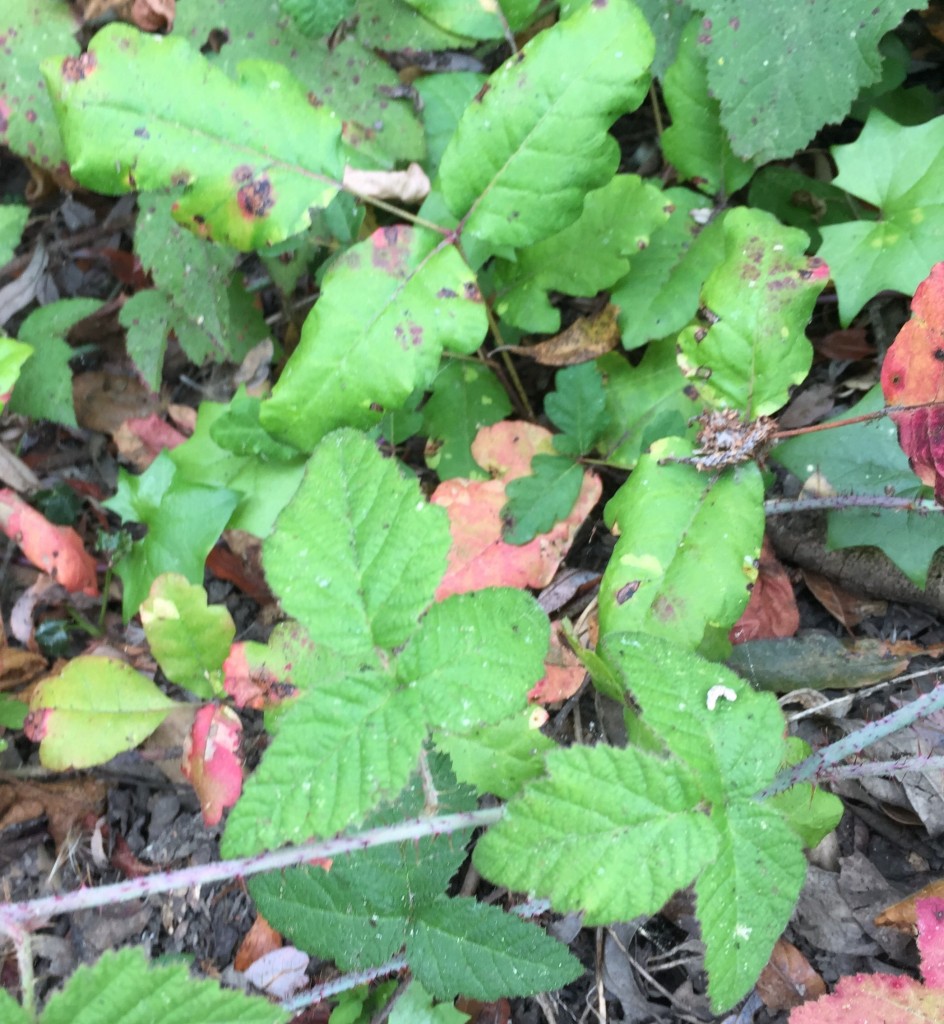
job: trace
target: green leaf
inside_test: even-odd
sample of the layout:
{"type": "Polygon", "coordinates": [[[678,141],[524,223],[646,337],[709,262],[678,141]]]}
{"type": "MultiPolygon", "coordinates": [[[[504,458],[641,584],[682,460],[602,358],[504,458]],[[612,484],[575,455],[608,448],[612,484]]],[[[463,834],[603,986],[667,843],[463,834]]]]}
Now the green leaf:
{"type": "Polygon", "coordinates": [[[832,150],[839,172],[832,184],[880,209],[877,221],[855,221],[823,227],[820,254],[829,265],[838,292],[841,322],[847,325],[865,302],[883,289],[893,289],[911,295],[940,256],[944,230],[944,180],[938,156],[944,144],[944,116],[914,127],[902,127],[874,109],[856,142],[832,150]]]}
{"type": "Polygon", "coordinates": [[[791,387],[804,381],[810,368],[813,350],[804,332],[818,294],[826,284],[826,275],[803,256],[809,241],[803,232],[783,227],[770,214],[741,207],[729,211],[724,218],[725,254],[723,262],[712,271],[703,288],[702,300],[709,317],[684,330],[678,339],[680,365],[703,399],[717,407],[736,407],[749,418],[770,414],[786,403],[791,387]]]}
{"type": "Polygon", "coordinates": [[[338,192],[340,120],[325,107],[315,108],[308,101],[305,90],[279,65],[262,62],[244,64],[239,82],[234,82],[178,37],[145,35],[125,25],[112,24],[99,31],[82,59],[44,62],[44,74],[55,106],[73,175],[90,189],[109,194],[187,185],[173,212],[179,221],[245,251],[275,243],[305,229],[311,222],[310,208],[326,206],[338,192]],[[128,80],[148,81],[150,88],[128,91],[128,80]]]}
{"type": "MultiPolygon", "coordinates": [[[[838,826],[844,812],[842,801],[832,793],[805,785],[796,785],[785,791],[777,794],[767,800],[766,805],[776,810],[792,830],[799,836],[805,848],[813,848],[838,826]]],[[[809,745],[797,737],[787,737],[787,757],[784,765],[795,765],[810,755],[812,751],[809,745]]]]}
{"type": "Polygon", "coordinates": [[[694,18],[686,27],[681,36],[675,61],[663,77],[663,95],[673,123],[662,133],[660,141],[666,160],[674,165],[681,180],[688,180],[711,195],[729,195],[741,188],[753,174],[753,164],[735,155],[720,121],[720,105],[710,92],[704,51],[698,45],[702,19],[694,18]]]}
{"type": "Polygon", "coordinates": [[[586,925],[595,925],[654,912],[678,889],[686,886],[715,857],[718,841],[713,826],[699,808],[700,794],[694,780],[681,763],[655,757],[632,748],[616,749],[600,745],[553,751],[547,758],[549,778],[534,783],[508,804],[506,816],[480,839],[473,856],[476,867],[493,882],[550,899],[557,911],[584,911],[586,925]]]}
{"type": "Polygon", "coordinates": [[[14,252],[19,243],[30,213],[29,207],[19,204],[2,204],[0,208],[0,268],[13,258],[14,252]]]}
{"type": "MultiPolygon", "coordinates": [[[[237,495],[238,502],[227,524],[230,528],[243,530],[261,538],[268,536],[278,515],[288,503],[302,479],[307,458],[300,453],[290,461],[271,461],[248,455],[238,455],[219,446],[212,438],[213,426],[225,416],[229,407],[218,403],[202,402],[199,408],[196,426],[191,437],[169,453],[170,460],[176,466],[181,480],[229,489],[237,495]]],[[[270,438],[242,439],[249,442],[249,447],[267,451],[270,438]]],[[[225,441],[233,440],[233,433],[228,426],[223,431],[225,441]]]]}
{"type": "Polygon", "coordinates": [[[229,403],[210,427],[210,437],[220,447],[239,456],[253,457],[262,462],[292,463],[299,459],[299,450],[276,441],[261,427],[260,420],[261,399],[246,394],[245,388],[242,384],[229,403]]]}
{"type": "Polygon", "coordinates": [[[511,404],[505,391],[491,369],[478,363],[455,360],[446,361],[432,384],[432,394],[423,409],[423,428],[428,436],[426,462],[429,468],[435,470],[441,480],[456,477],[468,479],[482,478],[486,475],[471,456],[471,444],[481,427],[491,425],[505,418],[511,411],[511,404]]]}
{"type": "Polygon", "coordinates": [[[326,437],[315,450],[297,493],[279,518],[276,529],[264,546],[264,564],[269,582],[280,597],[283,608],[305,626],[314,641],[336,651],[363,651],[375,646],[391,650],[409,638],[445,570],[450,538],[447,516],[442,509],[426,503],[415,480],[403,479],[395,462],[384,459],[368,439],[355,431],[343,430],[326,437]]]}
{"type": "Polygon", "coordinates": [[[749,586],[754,582],[764,526],[763,485],[758,467],[752,463],[718,475],[701,474],[692,466],[659,461],[689,455],[690,445],[671,437],[652,446],[651,454],[641,456],[635,471],[605,508],[607,525],[619,524],[620,536],[601,583],[599,609],[601,635],[627,631],[641,631],[670,639],[684,646],[724,656],[727,633],[747,603],[749,586]]]}
{"type": "Polygon", "coordinates": [[[0,334],[0,411],[2,411],[11,391],[19,377],[23,366],[33,353],[32,346],[13,340],[0,334]]]}
{"type": "Polygon", "coordinates": [[[518,31],[527,26],[538,4],[538,0],[503,0],[500,6],[486,3],[457,3],[453,0],[405,0],[408,4],[424,17],[447,31],[476,40],[489,40],[504,39],[508,30],[518,31]]]}
{"type": "Polygon", "coordinates": [[[596,364],[603,377],[607,410],[607,425],[596,444],[608,463],[633,469],[643,452],[655,441],[668,436],[683,436],[691,432],[689,421],[696,410],[694,400],[677,365],[674,341],[667,339],[649,345],[640,363],[635,367],[619,354],[611,353],[599,358],[596,364]]]}
{"type": "Polygon", "coordinates": [[[544,773],[544,756],[557,745],[534,726],[529,711],[505,719],[499,722],[461,732],[436,733],[434,739],[437,747],[448,754],[457,777],[482,792],[491,793],[506,799],[518,793],[526,782],[539,777],[544,773]]]}
{"type": "Polygon", "coordinates": [[[79,53],[80,48],[75,38],[79,23],[75,13],[56,0],[7,0],[0,15],[0,37],[6,40],[0,72],[0,142],[22,157],[28,157],[47,170],[61,166],[66,157],[40,67],[45,58],[71,56],[79,53]]]}
{"type": "MultiPolygon", "coordinates": [[[[776,446],[771,456],[805,482],[813,473],[819,473],[834,491],[878,495],[890,492],[894,495],[915,497],[917,481],[898,442],[896,425],[889,417],[795,438],[776,446]]],[[[827,544],[832,549],[859,546],[874,546],[882,549],[916,586],[924,589],[932,558],[942,543],[938,520],[923,513],[891,510],[846,509],[827,512],[827,544]]],[[[876,385],[867,395],[839,419],[876,412],[885,405],[880,386],[876,385]]]]}
{"type": "Polygon", "coordinates": [[[421,629],[397,660],[397,678],[410,690],[416,692],[428,722],[439,728],[463,730],[509,716],[526,709],[528,690],[544,675],[544,660],[549,644],[549,623],[546,615],[530,594],[514,588],[491,588],[452,596],[431,606],[423,620],[421,629]]]}
{"type": "Polygon", "coordinates": [[[722,809],[716,806],[711,813],[720,841],[718,851],[695,883],[697,913],[706,947],[705,962],[709,977],[708,989],[713,1010],[718,1013],[730,1007],[753,986],[790,919],[807,873],[800,841],[776,811],[751,801],[738,801],[722,809]]]}
{"type": "Polygon", "coordinates": [[[434,177],[448,143],[463,112],[487,80],[485,75],[471,72],[455,72],[448,74],[428,75],[419,78],[413,85],[423,101],[423,123],[427,153],[424,166],[430,178],[434,177]]]}
{"type": "Polygon", "coordinates": [[[328,34],[342,21],[351,15],[354,7],[354,0],[279,0],[279,5],[284,12],[290,15],[301,30],[310,37],[317,37],[328,34]]]}
{"type": "Polygon", "coordinates": [[[553,438],[554,448],[563,454],[575,457],[585,454],[592,449],[597,439],[609,424],[605,390],[600,372],[594,362],[560,369],[555,376],[555,390],[546,396],[544,406],[546,416],[563,432],[553,438]]]}
{"type": "Polygon", "coordinates": [[[35,1024],[35,1017],[24,1010],[9,993],[6,989],[1,989],[0,994],[0,1024],[35,1024]]]}
{"type": "Polygon", "coordinates": [[[166,339],[173,332],[191,361],[199,365],[207,360],[240,362],[250,348],[267,334],[267,327],[235,271],[238,255],[234,249],[198,237],[178,225],[172,218],[176,197],[152,195],[140,197],[134,247],[144,269],[150,273],[157,288],[136,292],[121,309],[120,322],[127,328],[129,352],[151,388],[158,391],[166,339]]]}
{"type": "Polygon", "coordinates": [[[487,329],[486,311],[474,277],[455,248],[430,231],[401,226],[384,227],[342,255],[326,274],[319,299],[305,323],[300,343],[261,412],[261,423],[269,432],[303,450],[311,450],[317,441],[332,429],[341,425],[367,427],[380,418],[376,407],[398,408],[417,387],[428,387],[438,368],[443,348],[469,354],[481,344],[487,329]]]}
{"type": "Polygon", "coordinates": [[[433,997],[423,989],[419,982],[414,980],[408,986],[402,995],[398,997],[389,1016],[390,1024],[462,1024],[470,1019],[469,1015],[459,1011],[449,1002],[433,1005],[433,997]]]}
{"type": "Polygon", "coordinates": [[[209,606],[204,586],[193,584],[178,574],[166,574],[157,578],[140,610],[142,623],[153,655],[169,680],[203,698],[218,697],[222,691],[222,666],[236,634],[235,626],[227,609],[221,605],[209,606]]]}
{"type": "Polygon", "coordinates": [[[554,524],[567,518],[574,506],[583,482],[583,468],[567,456],[537,454],[531,460],[531,475],[517,478],[507,484],[505,490],[508,500],[501,513],[505,522],[502,538],[506,543],[518,545],[526,544],[539,534],[548,532],[554,524]]]}
{"type": "Polygon", "coordinates": [[[358,0],[357,6],[360,17],[356,31],[357,37],[364,46],[390,51],[409,50],[423,50],[436,51],[467,48],[472,41],[447,31],[420,15],[403,0],[358,0]]]}
{"type": "MultiPolygon", "coordinates": [[[[673,0],[667,4],[664,0],[636,0],[636,4],[646,18],[656,40],[656,54],[652,67],[652,74],[661,79],[675,58],[681,34],[689,20],[691,12],[685,0],[673,0]]],[[[570,0],[565,0],[561,9],[572,5],[570,0]]]]}
{"type": "Polygon", "coordinates": [[[736,154],[763,162],[790,156],[805,146],[823,124],[842,121],[860,89],[879,79],[883,62],[878,43],[916,4],[911,0],[891,0],[868,9],[839,0],[829,0],[806,6],[757,4],[749,0],[699,0],[695,5],[704,15],[699,42],[704,48],[711,92],[721,102],[722,120],[736,154]]]}
{"type": "Polygon", "coordinates": [[[631,350],[652,340],[668,337],[687,325],[698,308],[700,291],[711,270],[722,260],[724,244],[720,220],[716,219],[705,227],[701,227],[701,216],[695,216],[704,200],[690,189],[674,188],[663,192],[663,210],[669,214],[667,222],[653,231],[649,246],[631,257],[629,275],[612,289],[611,300],[621,311],[619,319],[624,347],[631,350]]]}
{"type": "Polygon", "coordinates": [[[482,1001],[496,1000],[504,996],[521,996],[560,988],[583,973],[583,967],[561,943],[551,938],[539,928],[497,908],[461,898],[439,900],[420,908],[407,947],[410,966],[415,977],[438,999],[450,999],[459,994],[482,1001]]]}
{"type": "Polygon", "coordinates": [[[634,175],[617,175],[607,185],[587,194],[581,215],[563,230],[516,253],[513,260],[498,260],[495,267],[496,309],[504,321],[524,330],[552,333],[560,329],[560,312],[548,301],[547,292],[552,290],[575,296],[592,296],[613,285],[627,274],[631,257],[649,245],[651,236],[668,218],[662,191],[634,175]]]}
{"type": "Polygon", "coordinates": [[[618,147],[606,130],[619,115],[637,107],[649,88],[646,70],[655,52],[651,34],[639,11],[625,0],[611,0],[609,4],[588,6],[568,20],[542,32],[491,76],[485,94],[466,110],[440,164],[440,184],[450,210],[464,219],[464,233],[485,239],[492,247],[529,245],[560,230],[579,217],[587,191],[604,186],[617,170],[618,147]]]}
{"type": "Polygon", "coordinates": [[[69,362],[77,353],[64,339],[73,326],[98,310],[102,304],[98,299],[81,299],[62,299],[34,310],[25,320],[19,330],[19,341],[32,346],[33,356],[22,367],[9,406],[11,410],[34,419],[50,420],[72,427],[77,427],[73,402],[72,375],[69,362]]]}
{"type": "Polygon", "coordinates": [[[127,522],[136,522],[148,526],[148,532],[144,539],[136,542],[128,555],[119,562],[116,570],[124,585],[123,612],[126,621],[137,611],[155,579],[165,572],[179,573],[192,583],[202,583],[206,558],[225,527],[239,499],[239,494],[225,488],[194,483],[182,478],[167,452],[162,452],[144,473],[136,478],[120,470],[116,494],[103,504],[127,522]]]}
{"type": "Polygon", "coordinates": [[[160,691],[152,681],[122,662],[100,656],[80,656],[70,661],[59,675],[42,680],[34,690],[30,705],[31,713],[38,721],[30,734],[40,740],[40,760],[44,767],[58,771],[84,768],[103,763],[120,753],[134,748],[157,728],[175,704],[160,691]]]}
{"type": "Polygon", "coordinates": [[[43,1024],[151,1024],[159,1019],[163,1024],[198,1020],[203,1024],[283,1024],[292,1016],[263,998],[220,987],[217,982],[192,978],[186,964],[151,966],[140,948],[126,948],[107,952],[92,966],[79,966],[62,990],[50,998],[42,1014],[43,1024]]]}
{"type": "Polygon", "coordinates": [[[603,658],[619,673],[626,691],[630,691],[642,710],[644,724],[662,737],[670,752],[684,762],[698,780],[702,792],[713,803],[754,794],[772,781],[785,757],[783,714],[773,694],[758,692],[729,669],[702,659],[674,643],[644,634],[608,634],[602,645],[603,658]]]}

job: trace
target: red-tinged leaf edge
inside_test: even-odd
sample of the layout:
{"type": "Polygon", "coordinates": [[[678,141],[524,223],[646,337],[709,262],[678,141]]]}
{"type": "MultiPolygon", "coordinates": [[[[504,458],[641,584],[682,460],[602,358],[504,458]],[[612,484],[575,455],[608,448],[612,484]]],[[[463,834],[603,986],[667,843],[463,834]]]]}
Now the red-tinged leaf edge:
{"type": "Polygon", "coordinates": [[[242,792],[243,766],[239,748],[242,729],[242,724],[235,712],[224,706],[208,704],[198,711],[184,749],[181,765],[182,772],[191,782],[200,799],[204,822],[208,827],[220,823],[224,810],[234,805],[242,792]]]}

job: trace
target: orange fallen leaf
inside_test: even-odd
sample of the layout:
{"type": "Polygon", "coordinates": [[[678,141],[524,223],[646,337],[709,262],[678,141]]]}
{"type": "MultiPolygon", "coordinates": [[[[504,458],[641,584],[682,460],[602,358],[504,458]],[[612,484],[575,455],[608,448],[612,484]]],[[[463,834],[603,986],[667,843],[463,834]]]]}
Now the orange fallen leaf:
{"type": "Polygon", "coordinates": [[[917,924],[917,916],[916,905],[918,901],[930,898],[944,898],[944,878],[931,883],[909,896],[885,909],[875,917],[874,922],[877,926],[891,926],[903,931],[912,932],[917,924]]]}
{"type": "Polygon", "coordinates": [[[235,956],[233,965],[236,970],[242,972],[258,959],[283,945],[282,936],[260,915],[258,915],[240,944],[235,956]]]}
{"type": "Polygon", "coordinates": [[[92,597],[98,595],[95,560],[87,553],[77,532],[73,528],[54,525],[9,489],[1,489],[0,494],[0,526],[5,534],[17,544],[29,561],[43,572],[48,574],[69,592],[81,592],[92,597]]]}
{"type": "Polygon", "coordinates": [[[888,602],[861,598],[842,588],[826,577],[810,570],[801,570],[804,582],[812,594],[839,623],[850,630],[868,616],[884,614],[888,602]]]}

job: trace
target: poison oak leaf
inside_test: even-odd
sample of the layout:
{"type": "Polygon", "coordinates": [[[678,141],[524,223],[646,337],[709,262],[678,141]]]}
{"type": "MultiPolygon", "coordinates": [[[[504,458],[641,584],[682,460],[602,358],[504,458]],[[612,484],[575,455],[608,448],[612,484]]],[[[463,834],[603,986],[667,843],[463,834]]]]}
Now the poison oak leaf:
{"type": "Polygon", "coordinates": [[[6,536],[16,542],[31,563],[52,577],[70,592],[81,592],[89,596],[98,596],[95,561],[85,550],[80,537],[73,528],[54,525],[8,488],[0,492],[0,523],[6,536]]]}

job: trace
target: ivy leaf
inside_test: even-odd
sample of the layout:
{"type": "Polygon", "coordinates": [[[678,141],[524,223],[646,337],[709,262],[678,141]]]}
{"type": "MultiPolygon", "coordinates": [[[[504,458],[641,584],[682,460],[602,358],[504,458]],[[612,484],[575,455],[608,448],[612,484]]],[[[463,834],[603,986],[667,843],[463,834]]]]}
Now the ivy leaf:
{"type": "Polygon", "coordinates": [[[618,147],[606,130],[619,115],[637,107],[648,90],[647,69],[655,52],[652,36],[640,12],[624,0],[612,0],[607,5],[590,4],[568,20],[542,32],[491,76],[485,92],[467,108],[440,163],[440,185],[451,212],[464,220],[464,233],[486,240],[495,249],[504,245],[527,246],[564,228],[580,215],[586,193],[607,183],[618,166],[618,147]]]}
{"type": "Polygon", "coordinates": [[[577,457],[590,451],[599,436],[609,423],[605,391],[601,374],[593,362],[559,370],[555,377],[555,390],[546,396],[544,405],[547,416],[563,433],[553,438],[554,448],[562,454],[577,457]]]}
{"type": "Polygon", "coordinates": [[[22,366],[14,393],[9,404],[11,410],[38,420],[46,419],[77,428],[72,394],[72,373],[68,362],[78,353],[64,340],[72,327],[98,310],[103,303],[95,299],[62,299],[34,310],[21,325],[18,335],[19,342],[33,346],[33,356],[22,366]]]}
{"type": "Polygon", "coordinates": [[[681,645],[723,657],[727,649],[727,634],[747,604],[749,585],[755,580],[763,532],[763,484],[757,465],[748,464],[717,476],[701,474],[694,467],[664,460],[690,455],[691,447],[679,438],[668,438],[653,445],[649,454],[641,457],[634,472],[604,509],[607,525],[619,524],[620,536],[601,583],[599,609],[601,633],[640,631],[674,640],[681,645]]]}
{"type": "Polygon", "coordinates": [[[660,758],[633,748],[618,749],[601,746],[552,751],[547,758],[548,778],[531,784],[508,804],[505,817],[478,841],[473,860],[479,871],[494,882],[550,899],[560,912],[584,910],[587,926],[628,919],[661,907],[675,891],[686,886],[714,858],[719,842],[709,819],[698,808],[700,794],[693,778],[681,763],[660,758]],[[627,885],[627,871],[632,865],[632,885],[627,885]]]}
{"type": "Polygon", "coordinates": [[[339,652],[396,648],[408,639],[432,597],[445,569],[450,540],[447,518],[441,510],[425,502],[416,481],[403,478],[395,462],[384,459],[364,434],[344,429],[325,438],[314,451],[299,489],[279,518],[274,533],[265,543],[263,555],[267,578],[281,600],[284,610],[305,625],[315,643],[339,652]]]}
{"type": "Polygon", "coordinates": [[[617,175],[609,183],[587,195],[580,216],[563,230],[516,253],[513,259],[495,261],[496,310],[504,321],[524,330],[548,333],[558,332],[561,322],[559,310],[551,305],[546,293],[552,290],[575,296],[592,296],[613,285],[627,274],[631,257],[648,246],[651,234],[668,219],[661,190],[633,175],[617,175]]]}
{"type": "Polygon", "coordinates": [[[680,38],[676,58],[663,77],[663,95],[673,123],[661,134],[661,144],[665,158],[678,169],[680,180],[687,180],[711,195],[729,195],[741,188],[753,175],[753,164],[736,156],[732,150],[728,137],[720,122],[720,104],[710,91],[704,51],[698,45],[702,19],[696,17],[687,25],[680,38]]]}
{"type": "Polygon", "coordinates": [[[42,1014],[43,1024],[143,1024],[158,1019],[200,1020],[202,1024],[287,1024],[291,1016],[261,996],[249,996],[239,991],[222,988],[217,982],[193,978],[186,963],[158,966],[148,963],[143,950],[135,948],[107,952],[93,965],[79,967],[61,990],[51,996],[42,1014]]]}
{"type": "Polygon", "coordinates": [[[102,28],[82,57],[44,62],[43,71],[55,107],[73,175],[86,186],[105,195],[186,185],[173,213],[180,222],[245,251],[271,245],[305,229],[311,222],[311,208],[325,207],[338,192],[341,167],[339,151],[340,121],[329,109],[312,107],[302,86],[279,64],[247,61],[236,83],[177,36],[151,36],[117,23],[102,28]],[[130,79],[149,81],[150,89],[128,91],[130,79]]]}
{"type": "Polygon", "coordinates": [[[338,426],[368,427],[380,419],[377,407],[398,408],[416,388],[426,388],[438,370],[442,349],[469,354],[481,344],[487,329],[486,311],[473,274],[455,248],[430,231],[399,226],[378,229],[372,236],[344,253],[325,275],[320,298],[306,320],[297,349],[260,413],[265,430],[307,452],[325,433],[338,426]]]}
{"type": "Polygon", "coordinates": [[[546,533],[557,523],[567,519],[576,502],[584,482],[584,472],[581,466],[568,456],[536,454],[531,461],[531,475],[520,477],[508,483],[505,489],[508,500],[501,512],[505,525],[502,532],[503,539],[507,544],[520,545],[529,543],[539,534],[546,533]]]}
{"type": "Polygon", "coordinates": [[[698,40],[705,52],[710,90],[721,103],[722,120],[736,155],[763,163],[790,156],[805,146],[823,124],[842,121],[860,90],[880,78],[882,66],[881,37],[897,26],[906,12],[915,6],[913,0],[894,0],[865,9],[839,0],[829,0],[806,7],[757,5],[749,0],[697,0],[694,6],[704,13],[698,40]]]}
{"type": "Polygon", "coordinates": [[[480,428],[499,422],[512,411],[506,392],[490,369],[477,363],[453,360],[445,363],[433,382],[431,395],[423,409],[423,427],[429,438],[426,451],[426,465],[436,471],[441,481],[458,476],[470,479],[486,475],[471,456],[471,444],[480,428]]]}
{"type": "Polygon", "coordinates": [[[30,703],[30,714],[25,727],[28,736],[40,745],[40,760],[44,767],[58,771],[84,768],[104,763],[120,753],[134,748],[156,729],[175,705],[152,681],[121,661],[100,656],[81,656],[71,660],[59,675],[42,680],[35,688],[30,703]]]}
{"type": "Polygon", "coordinates": [[[463,898],[443,898],[420,908],[407,943],[407,952],[412,973],[438,999],[450,999],[459,994],[482,1001],[492,1001],[504,996],[526,995],[561,988],[583,972],[583,967],[563,944],[550,937],[539,928],[497,908],[463,898]]]}
{"type": "Polygon", "coordinates": [[[120,471],[116,495],[103,504],[127,522],[141,523],[148,527],[147,536],[133,545],[130,553],[119,562],[116,570],[124,585],[123,612],[126,621],[136,612],[147,595],[154,580],[164,572],[178,573],[193,583],[203,583],[205,559],[225,527],[239,499],[235,491],[191,482],[183,478],[166,452],[162,452],[144,473],[136,477],[120,471]]]}
{"type": "Polygon", "coordinates": [[[944,145],[944,116],[914,127],[904,127],[873,109],[857,141],[832,150],[839,172],[832,184],[880,209],[878,219],[823,226],[820,254],[829,264],[839,297],[840,318],[845,327],[866,301],[885,288],[912,294],[940,256],[944,227],[944,202],[941,198],[942,177],[937,156],[944,145]]]}
{"type": "Polygon", "coordinates": [[[741,207],[729,211],[724,218],[725,257],[706,280],[701,296],[708,313],[707,320],[688,327],[678,338],[679,364],[703,398],[716,407],[738,407],[749,418],[770,414],[786,403],[791,387],[805,380],[814,352],[804,333],[816,299],[829,276],[821,261],[811,261],[804,255],[809,240],[803,232],[783,227],[768,213],[741,207]]]}
{"type": "Polygon", "coordinates": [[[155,580],[140,610],[141,619],[152,654],[169,680],[203,698],[218,697],[222,691],[222,667],[236,634],[235,626],[227,609],[222,605],[209,606],[206,592],[202,585],[194,584],[179,574],[164,574],[155,580]]]}

